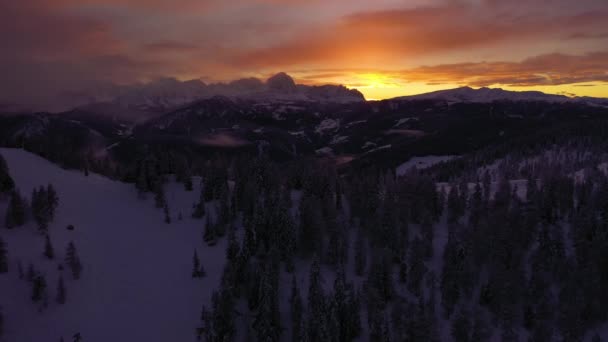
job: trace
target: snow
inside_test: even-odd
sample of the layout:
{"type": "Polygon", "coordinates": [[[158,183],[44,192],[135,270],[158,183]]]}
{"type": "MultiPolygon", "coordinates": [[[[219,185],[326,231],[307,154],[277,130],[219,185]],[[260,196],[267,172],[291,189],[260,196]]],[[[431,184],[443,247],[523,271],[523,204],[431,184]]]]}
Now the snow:
{"type": "Polygon", "coordinates": [[[322,134],[328,131],[334,131],[338,129],[339,125],[339,121],[332,119],[325,119],[315,128],[315,132],[319,134],[322,134]]]}
{"type": "Polygon", "coordinates": [[[377,144],[373,142],[367,141],[362,147],[363,150],[371,148],[375,146],[377,146],[377,144]]]}
{"type": "Polygon", "coordinates": [[[316,150],[315,153],[319,155],[333,155],[333,149],[329,147],[326,146],[316,150]]]}
{"type": "Polygon", "coordinates": [[[432,166],[439,163],[448,161],[457,157],[455,156],[434,156],[430,155],[432,156],[414,157],[410,159],[406,162],[400,165],[396,169],[396,173],[398,177],[406,173],[410,170],[415,168],[418,169],[424,169],[432,166]]]}
{"type": "Polygon", "coordinates": [[[392,127],[396,128],[410,121],[416,121],[420,120],[416,117],[409,117],[405,118],[402,118],[396,121],[395,125],[392,127]]]}
{"type": "Polygon", "coordinates": [[[386,145],[380,146],[369,150],[365,152],[365,154],[375,152],[381,150],[389,149],[392,148],[392,144],[388,144],[386,145]]]}
{"type": "Polygon", "coordinates": [[[335,145],[347,142],[349,138],[347,136],[343,136],[335,135],[337,136],[333,136],[332,139],[329,144],[331,145],[335,145]]]}
{"type": "MultiPolygon", "coordinates": [[[[0,301],[5,318],[5,341],[58,341],[61,335],[67,342],[76,331],[82,334],[84,341],[193,341],[199,319],[201,306],[204,302],[209,306],[212,291],[218,284],[224,264],[224,239],[214,247],[204,245],[201,237],[205,220],[190,219],[191,208],[200,193],[197,185],[192,192],[183,191],[183,185],[172,183],[166,187],[166,195],[171,209],[173,224],[164,224],[162,211],[154,208],[152,196],[145,200],[139,200],[134,185],[116,182],[95,174],[85,177],[81,172],[64,170],[37,156],[21,150],[2,148],[0,152],[8,162],[11,174],[24,195],[28,196],[34,187],[52,183],[57,190],[60,200],[56,216],[49,229],[56,256],[55,260],[49,261],[42,256],[44,238],[38,234],[32,222],[23,227],[1,231],[9,252],[9,273],[0,275],[0,293],[4,293],[0,301]],[[67,271],[63,271],[67,290],[67,303],[62,306],[54,302],[59,272],[57,266],[63,259],[65,249],[69,241],[74,241],[84,268],[82,280],[73,281],[67,271]],[[47,277],[49,307],[40,313],[30,299],[30,284],[18,278],[16,265],[19,260],[25,269],[30,262],[47,277]],[[208,276],[197,281],[191,278],[192,256],[195,247],[208,276]],[[64,229],[69,224],[76,226],[74,232],[64,229]],[[183,221],[176,220],[179,210],[184,217],[183,221]]],[[[3,217],[7,202],[0,200],[0,213],[3,217]]]]}
{"type": "Polygon", "coordinates": [[[360,124],[365,123],[368,121],[366,120],[361,120],[357,121],[354,121],[347,124],[346,125],[345,127],[348,128],[352,127],[352,126],[360,124]]]}

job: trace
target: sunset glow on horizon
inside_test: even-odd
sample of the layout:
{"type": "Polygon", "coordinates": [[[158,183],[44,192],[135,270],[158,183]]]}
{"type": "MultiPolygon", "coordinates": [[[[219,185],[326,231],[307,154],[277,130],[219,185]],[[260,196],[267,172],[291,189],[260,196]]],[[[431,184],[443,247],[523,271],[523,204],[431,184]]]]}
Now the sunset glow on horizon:
{"type": "Polygon", "coordinates": [[[608,5],[605,0],[542,0],[520,1],[478,0],[385,0],[371,1],[236,0],[232,1],[208,0],[30,0],[26,1],[6,1],[0,4],[0,18],[3,22],[0,70],[4,76],[0,84],[0,103],[43,100],[63,93],[116,84],[128,84],[168,77],[180,79],[201,79],[206,82],[225,81],[246,77],[263,78],[280,71],[286,72],[302,84],[340,84],[360,90],[368,99],[382,99],[464,86],[500,88],[519,91],[534,90],[571,96],[608,97],[608,5]]]}

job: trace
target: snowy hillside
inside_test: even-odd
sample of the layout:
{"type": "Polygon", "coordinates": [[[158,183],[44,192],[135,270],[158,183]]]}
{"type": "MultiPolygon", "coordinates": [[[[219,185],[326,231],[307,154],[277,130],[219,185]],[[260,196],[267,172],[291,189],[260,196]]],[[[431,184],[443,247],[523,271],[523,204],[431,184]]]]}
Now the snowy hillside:
{"type": "MultiPolygon", "coordinates": [[[[57,190],[60,201],[56,217],[49,227],[49,232],[55,252],[55,260],[48,260],[43,255],[44,237],[38,234],[34,223],[30,221],[26,226],[2,231],[1,235],[7,246],[9,257],[9,272],[0,276],[0,305],[4,314],[5,337],[3,341],[59,341],[61,336],[68,342],[78,331],[85,341],[192,341],[199,321],[201,304],[210,302],[211,291],[218,285],[224,261],[224,248],[221,243],[213,247],[203,247],[201,235],[204,222],[190,219],[192,205],[199,193],[196,184],[193,192],[185,192],[182,184],[168,184],[166,191],[173,221],[170,225],[164,223],[162,211],[155,209],[152,199],[140,201],[133,185],[115,182],[94,174],[85,177],[82,173],[64,170],[37,156],[18,149],[1,149],[17,186],[27,197],[34,187],[52,183],[57,190]],[[67,270],[63,271],[68,301],[63,305],[56,304],[55,299],[59,275],[58,264],[63,263],[66,247],[71,240],[75,243],[83,266],[83,274],[81,280],[73,280],[67,270]],[[32,303],[30,286],[27,281],[18,277],[18,262],[26,269],[29,262],[47,278],[48,308],[40,312],[37,304],[32,303]],[[201,279],[191,279],[192,257],[195,247],[208,275],[201,279]],[[72,231],[65,229],[70,224],[76,228],[72,231]],[[183,214],[183,221],[178,220],[178,212],[183,214]]],[[[7,201],[3,200],[0,207],[0,215],[4,216],[7,201]]]]}

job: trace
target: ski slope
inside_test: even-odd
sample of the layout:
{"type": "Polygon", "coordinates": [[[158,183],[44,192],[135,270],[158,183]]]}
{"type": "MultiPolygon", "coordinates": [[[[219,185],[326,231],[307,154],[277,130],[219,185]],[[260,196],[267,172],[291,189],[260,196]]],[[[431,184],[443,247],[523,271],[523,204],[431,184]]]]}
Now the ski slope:
{"type": "MultiPolygon", "coordinates": [[[[26,225],[12,230],[0,228],[0,234],[6,243],[9,255],[9,273],[0,274],[0,303],[4,317],[5,335],[3,341],[35,342],[40,341],[70,341],[78,331],[86,342],[129,341],[195,341],[195,329],[199,324],[201,306],[204,302],[209,308],[212,290],[217,287],[224,265],[225,239],[212,248],[203,243],[202,234],[205,220],[190,219],[192,205],[198,198],[200,190],[196,180],[194,192],[186,192],[181,184],[171,183],[166,186],[166,194],[172,217],[172,224],[165,224],[162,210],[156,209],[151,195],[145,200],[138,199],[134,185],[117,182],[92,173],[87,177],[77,171],[63,169],[37,156],[21,150],[1,148],[0,152],[7,161],[12,176],[23,195],[29,198],[33,188],[51,183],[56,187],[60,200],[55,219],[48,228],[55,251],[55,260],[48,260],[43,255],[44,237],[37,233],[35,223],[30,220],[26,225]],[[81,280],[73,281],[67,267],[63,272],[67,293],[67,302],[62,306],[55,302],[59,273],[58,264],[63,262],[66,247],[69,241],[74,241],[84,268],[81,280]],[[39,306],[31,301],[31,285],[24,279],[18,278],[17,264],[20,260],[25,271],[30,262],[46,276],[49,307],[39,312],[39,306]],[[197,280],[191,279],[192,257],[195,247],[208,276],[197,280]],[[74,232],[65,229],[70,223],[75,226],[74,232]],[[180,210],[183,216],[182,222],[177,219],[180,210]]],[[[0,203],[0,214],[3,220],[8,200],[2,199],[0,203]]]]}

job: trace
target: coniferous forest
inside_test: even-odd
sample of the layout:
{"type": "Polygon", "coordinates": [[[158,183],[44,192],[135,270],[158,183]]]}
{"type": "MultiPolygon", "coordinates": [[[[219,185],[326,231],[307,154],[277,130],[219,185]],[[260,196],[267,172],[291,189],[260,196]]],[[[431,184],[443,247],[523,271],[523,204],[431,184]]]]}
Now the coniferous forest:
{"type": "MultiPolygon", "coordinates": [[[[184,278],[212,292],[210,300],[202,302],[191,335],[194,341],[358,341],[601,341],[608,321],[608,162],[606,126],[595,125],[578,128],[553,128],[540,134],[507,140],[421,169],[413,168],[397,173],[396,169],[377,167],[339,167],[331,158],[300,158],[290,161],[275,161],[265,155],[188,154],[182,150],[149,145],[132,164],[113,168],[134,189],[132,200],[154,208],[167,230],[186,220],[197,228],[198,242],[185,261],[188,265],[184,278]],[[165,189],[175,183],[181,192],[191,193],[195,200],[186,210],[178,209],[165,189]],[[218,284],[209,283],[208,268],[220,262],[218,284]],[[217,260],[201,259],[200,253],[221,246],[217,260]],[[565,139],[554,138],[573,129],[565,139]]],[[[70,294],[87,275],[87,260],[80,257],[81,249],[71,240],[64,246],[53,244],[56,230],[79,231],[74,226],[60,227],[53,224],[63,200],[53,184],[34,186],[30,196],[18,189],[6,160],[0,159],[0,180],[6,227],[0,236],[26,229],[40,238],[39,260],[13,259],[11,245],[0,239],[0,277],[18,277],[28,290],[29,301],[40,315],[52,315],[57,306],[70,306],[70,294]],[[39,263],[54,262],[59,268],[51,274],[39,270],[39,263]]],[[[2,312],[0,333],[9,330],[10,312],[2,312]]],[[[91,177],[87,170],[73,171],[85,178],[91,177]]]]}

